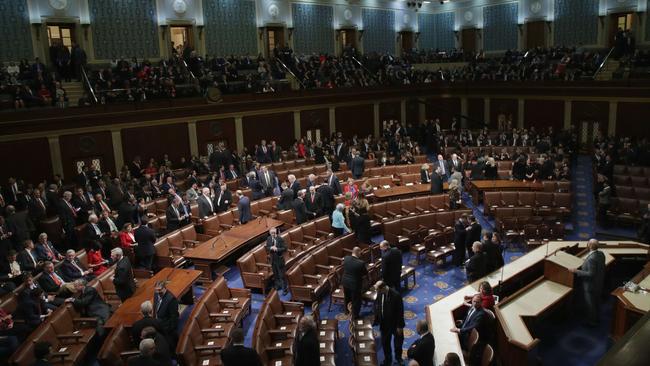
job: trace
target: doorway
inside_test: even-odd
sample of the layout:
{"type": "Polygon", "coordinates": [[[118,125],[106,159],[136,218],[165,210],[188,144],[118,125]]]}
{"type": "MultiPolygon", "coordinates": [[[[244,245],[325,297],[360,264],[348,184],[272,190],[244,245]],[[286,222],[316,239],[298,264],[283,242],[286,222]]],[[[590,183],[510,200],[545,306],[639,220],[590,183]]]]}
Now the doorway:
{"type": "Polygon", "coordinates": [[[532,49],[538,47],[545,47],[546,43],[546,30],[547,26],[544,21],[535,21],[526,23],[526,49],[532,49]]]}
{"type": "Polygon", "coordinates": [[[596,121],[582,121],[580,124],[579,141],[579,145],[580,151],[584,153],[588,153],[592,152],[593,147],[593,143],[596,138],[602,136],[600,128],[600,122],[596,121]]]}
{"type": "Polygon", "coordinates": [[[402,53],[404,53],[410,51],[414,48],[414,39],[413,32],[409,31],[404,31],[406,32],[401,32],[401,47],[402,53]]]}
{"type": "Polygon", "coordinates": [[[179,55],[183,55],[185,50],[186,46],[189,47],[189,50],[194,50],[194,39],[192,30],[192,26],[175,26],[170,26],[170,36],[171,46],[179,55]]]}
{"type": "Polygon", "coordinates": [[[357,33],[356,29],[341,29],[339,32],[339,36],[340,48],[343,54],[355,54],[358,48],[357,43],[357,33]]]}
{"type": "Polygon", "coordinates": [[[268,56],[270,57],[275,54],[276,47],[279,51],[285,44],[284,31],[284,27],[266,27],[266,51],[268,56]]]}
{"type": "Polygon", "coordinates": [[[75,31],[75,25],[71,23],[64,23],[62,24],[48,24],[47,27],[48,43],[48,47],[62,45],[70,51],[72,50],[72,44],[76,42],[75,31]]]}
{"type": "Polygon", "coordinates": [[[464,52],[470,52],[474,53],[477,49],[477,30],[474,28],[470,28],[468,29],[463,29],[461,37],[462,37],[462,48],[464,52]]]}
{"type": "Polygon", "coordinates": [[[618,13],[610,15],[609,40],[609,46],[611,47],[615,46],[615,38],[617,34],[619,29],[623,31],[632,30],[634,25],[633,22],[634,17],[633,13],[618,13]]]}

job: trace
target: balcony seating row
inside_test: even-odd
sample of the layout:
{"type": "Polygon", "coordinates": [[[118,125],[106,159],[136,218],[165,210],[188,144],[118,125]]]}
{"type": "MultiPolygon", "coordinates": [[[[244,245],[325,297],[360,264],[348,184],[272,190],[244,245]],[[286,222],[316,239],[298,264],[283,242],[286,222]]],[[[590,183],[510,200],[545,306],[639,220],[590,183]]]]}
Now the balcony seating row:
{"type": "Polygon", "coordinates": [[[619,176],[624,176],[643,177],[650,178],[650,167],[618,165],[614,165],[613,170],[614,177],[619,176]]]}

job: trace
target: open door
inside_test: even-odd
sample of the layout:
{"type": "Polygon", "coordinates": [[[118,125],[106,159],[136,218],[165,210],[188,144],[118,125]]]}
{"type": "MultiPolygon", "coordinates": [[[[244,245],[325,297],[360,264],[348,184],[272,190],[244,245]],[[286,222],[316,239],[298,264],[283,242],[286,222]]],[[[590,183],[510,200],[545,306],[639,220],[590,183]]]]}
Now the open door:
{"type": "Polygon", "coordinates": [[[633,25],[634,14],[630,12],[631,13],[622,13],[610,14],[609,39],[609,47],[615,47],[615,40],[618,33],[624,31],[633,29],[634,23],[633,25]]]}
{"type": "Polygon", "coordinates": [[[477,29],[473,28],[468,29],[463,29],[461,37],[462,45],[464,52],[477,52],[477,29]]]}
{"type": "Polygon", "coordinates": [[[543,21],[535,21],[526,23],[526,48],[530,49],[538,47],[545,47],[546,43],[546,23],[543,21]]]}
{"type": "Polygon", "coordinates": [[[48,23],[47,26],[48,46],[50,50],[48,57],[50,62],[54,61],[56,54],[54,51],[57,47],[62,46],[68,49],[70,53],[72,49],[72,44],[77,42],[76,40],[75,23],[48,23]]]}
{"type": "Polygon", "coordinates": [[[276,49],[280,50],[285,46],[284,27],[267,27],[265,32],[266,40],[265,50],[268,57],[274,56],[276,49]]]}
{"type": "Polygon", "coordinates": [[[405,31],[400,33],[401,37],[401,45],[400,43],[402,53],[412,50],[414,47],[414,33],[410,31],[405,31]]]}
{"type": "Polygon", "coordinates": [[[357,53],[358,47],[358,41],[357,43],[358,38],[356,29],[350,28],[352,29],[342,29],[338,31],[338,36],[339,46],[342,54],[347,55],[353,55],[357,53]]]}
{"type": "Polygon", "coordinates": [[[195,50],[194,38],[193,33],[193,27],[190,25],[175,25],[170,27],[170,35],[171,47],[180,55],[189,54],[193,50],[195,50]]]}

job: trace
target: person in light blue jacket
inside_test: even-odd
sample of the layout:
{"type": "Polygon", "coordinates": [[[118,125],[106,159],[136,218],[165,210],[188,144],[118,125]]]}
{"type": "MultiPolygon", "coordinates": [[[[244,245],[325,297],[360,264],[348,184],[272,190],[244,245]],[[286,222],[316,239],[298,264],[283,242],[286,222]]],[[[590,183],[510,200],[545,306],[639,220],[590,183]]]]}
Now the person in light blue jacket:
{"type": "Polygon", "coordinates": [[[345,218],[343,212],[345,206],[341,203],[339,203],[334,211],[332,215],[332,224],[331,224],[333,232],[336,237],[340,236],[351,231],[345,223],[345,218]]]}

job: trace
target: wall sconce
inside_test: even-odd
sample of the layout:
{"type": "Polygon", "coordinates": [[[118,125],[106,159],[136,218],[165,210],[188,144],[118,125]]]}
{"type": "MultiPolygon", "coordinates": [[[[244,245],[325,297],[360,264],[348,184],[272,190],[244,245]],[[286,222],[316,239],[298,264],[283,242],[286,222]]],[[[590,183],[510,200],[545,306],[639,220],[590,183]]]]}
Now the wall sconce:
{"type": "Polygon", "coordinates": [[[204,25],[198,25],[197,28],[198,32],[198,36],[199,40],[201,40],[203,35],[204,25]]]}
{"type": "Polygon", "coordinates": [[[294,30],[294,27],[289,27],[287,28],[288,32],[288,39],[291,40],[294,30]]]}
{"type": "Polygon", "coordinates": [[[359,41],[361,41],[364,33],[364,30],[360,30],[358,31],[359,35],[359,41]]]}
{"type": "Polygon", "coordinates": [[[162,39],[165,40],[167,29],[168,29],[168,25],[166,24],[161,24],[160,27],[161,27],[162,35],[162,39]]]}
{"type": "Polygon", "coordinates": [[[37,42],[38,41],[40,41],[40,33],[42,24],[40,23],[31,23],[31,24],[34,28],[37,42]]]}

